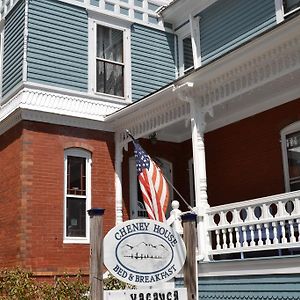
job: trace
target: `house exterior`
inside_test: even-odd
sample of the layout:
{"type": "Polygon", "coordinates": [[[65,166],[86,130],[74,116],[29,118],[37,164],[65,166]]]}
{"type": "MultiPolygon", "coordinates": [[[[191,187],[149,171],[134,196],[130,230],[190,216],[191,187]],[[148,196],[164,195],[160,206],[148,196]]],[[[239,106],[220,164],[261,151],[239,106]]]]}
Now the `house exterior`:
{"type": "MultiPolygon", "coordinates": [[[[300,128],[300,30],[299,2],[295,1],[271,0],[258,1],[224,0],[179,0],[170,2],[166,0],[2,0],[0,4],[1,55],[0,160],[1,177],[0,190],[0,267],[22,266],[33,271],[36,276],[46,277],[64,273],[88,272],[89,240],[89,219],[86,212],[91,207],[105,208],[104,232],[124,220],[146,216],[137,185],[132,145],[124,129],[129,129],[161,167],[166,176],[197,213],[199,299],[289,299],[298,299],[300,278],[299,262],[300,230],[299,154],[300,128]]],[[[176,192],[171,189],[171,198],[179,201],[181,210],[187,209],[176,192]]],[[[175,280],[178,286],[183,284],[180,276],[175,280]]]]}

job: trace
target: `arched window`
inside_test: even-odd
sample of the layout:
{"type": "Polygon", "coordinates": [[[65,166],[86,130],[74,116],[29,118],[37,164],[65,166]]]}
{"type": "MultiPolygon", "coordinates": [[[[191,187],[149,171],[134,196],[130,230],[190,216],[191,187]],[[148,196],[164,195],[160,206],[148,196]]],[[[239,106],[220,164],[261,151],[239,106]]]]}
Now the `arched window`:
{"type": "Polygon", "coordinates": [[[300,121],[292,124],[288,126],[281,131],[281,136],[283,159],[285,182],[286,191],[291,191],[300,190],[300,121]]]}
{"type": "Polygon", "coordinates": [[[64,243],[89,243],[89,219],[86,211],[91,208],[91,153],[83,149],[77,148],[66,149],[64,155],[64,243]]]}

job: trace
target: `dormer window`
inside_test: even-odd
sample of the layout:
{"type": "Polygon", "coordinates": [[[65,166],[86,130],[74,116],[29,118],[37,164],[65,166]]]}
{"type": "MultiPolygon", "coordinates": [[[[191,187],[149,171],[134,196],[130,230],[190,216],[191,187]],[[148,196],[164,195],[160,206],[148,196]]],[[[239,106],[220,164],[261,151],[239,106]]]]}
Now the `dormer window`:
{"type": "Polygon", "coordinates": [[[117,96],[124,97],[124,73],[123,38],[123,31],[99,25],[97,25],[97,37],[96,72],[96,91],[100,93],[108,94],[117,96]]]}

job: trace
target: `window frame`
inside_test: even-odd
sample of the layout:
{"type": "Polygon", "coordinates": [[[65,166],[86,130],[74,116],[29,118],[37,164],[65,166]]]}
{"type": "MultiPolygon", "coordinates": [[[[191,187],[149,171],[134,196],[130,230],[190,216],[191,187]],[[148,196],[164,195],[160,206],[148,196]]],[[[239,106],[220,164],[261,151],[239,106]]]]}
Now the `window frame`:
{"type": "Polygon", "coordinates": [[[91,209],[91,163],[92,165],[91,153],[87,150],[79,148],[69,148],[64,151],[64,210],[63,219],[64,217],[63,224],[63,242],[65,243],[88,244],[90,241],[90,219],[88,215],[87,210],[91,209]],[[67,236],[67,232],[66,228],[67,224],[67,199],[71,197],[74,198],[86,199],[86,237],[73,237],[67,236]],[[86,165],[86,194],[85,196],[69,194],[67,192],[67,180],[68,158],[69,156],[84,158],[86,165]]]}
{"type": "Polygon", "coordinates": [[[286,17],[300,10],[300,6],[297,7],[291,10],[292,11],[285,12],[285,9],[284,4],[285,0],[282,0],[282,4],[284,17],[286,17]]]}
{"type": "Polygon", "coordinates": [[[286,144],[287,141],[286,136],[290,134],[297,133],[295,132],[300,131],[300,120],[289,125],[282,129],[280,133],[281,139],[281,145],[283,164],[284,180],[285,184],[285,188],[286,192],[290,192],[291,191],[290,186],[290,180],[289,171],[288,158],[286,144]]]}
{"type": "Polygon", "coordinates": [[[190,14],[188,21],[175,31],[177,35],[178,39],[178,60],[177,77],[181,77],[187,73],[191,70],[195,69],[201,66],[201,60],[200,37],[200,29],[199,24],[200,20],[199,16],[192,17],[190,14]],[[185,70],[184,67],[184,53],[183,40],[189,37],[191,38],[193,61],[193,66],[185,70]]]}
{"type": "Polygon", "coordinates": [[[192,38],[191,35],[189,22],[179,29],[178,30],[177,34],[178,38],[178,77],[183,76],[185,73],[194,68],[194,65],[188,69],[186,70],[185,71],[184,64],[184,52],[183,41],[184,39],[189,37],[192,38]]]}
{"type": "MultiPolygon", "coordinates": [[[[95,96],[99,96],[105,100],[112,101],[118,101],[123,102],[125,101],[129,103],[132,101],[131,92],[131,52],[130,23],[122,20],[119,20],[113,23],[114,19],[110,17],[101,15],[101,18],[97,15],[90,13],[89,18],[89,85],[89,93],[95,96]],[[124,73],[123,80],[124,92],[124,96],[120,96],[98,92],[97,91],[97,66],[96,62],[97,58],[97,27],[98,25],[122,31],[123,33],[123,59],[124,73]]],[[[106,59],[101,61],[107,61],[106,59]]],[[[120,63],[115,63],[118,65],[120,63]]]]}

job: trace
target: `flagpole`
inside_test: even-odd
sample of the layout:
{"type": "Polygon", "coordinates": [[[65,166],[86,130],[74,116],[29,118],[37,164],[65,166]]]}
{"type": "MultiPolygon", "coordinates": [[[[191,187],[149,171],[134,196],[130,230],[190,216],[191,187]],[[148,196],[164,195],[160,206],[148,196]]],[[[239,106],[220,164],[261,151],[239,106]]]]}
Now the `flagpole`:
{"type": "MultiPolygon", "coordinates": [[[[183,197],[180,193],[169,180],[169,179],[165,177],[167,176],[164,176],[165,179],[170,186],[177,194],[180,198],[187,206],[190,211],[194,212],[193,208],[189,205],[189,204],[183,197]]],[[[125,131],[130,138],[134,141],[135,141],[135,139],[131,133],[127,128],[125,131]]]]}
{"type": "Polygon", "coordinates": [[[194,211],[193,209],[183,197],[180,193],[169,180],[168,177],[167,179],[165,175],[164,177],[165,179],[171,187],[183,201],[187,206],[189,210],[191,210],[193,213],[194,211]]]}

